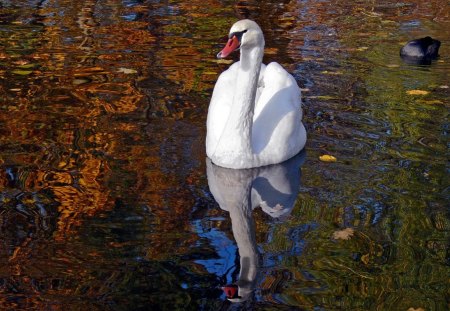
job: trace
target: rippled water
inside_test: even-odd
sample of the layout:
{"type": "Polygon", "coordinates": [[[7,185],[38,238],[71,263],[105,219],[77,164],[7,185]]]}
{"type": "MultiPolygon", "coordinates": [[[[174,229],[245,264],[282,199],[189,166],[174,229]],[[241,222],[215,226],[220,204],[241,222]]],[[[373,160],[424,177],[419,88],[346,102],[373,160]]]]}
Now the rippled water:
{"type": "Polygon", "coordinates": [[[449,305],[449,231],[448,124],[450,56],[450,12],[447,1],[356,1],[264,1],[222,1],[44,0],[0,1],[0,235],[0,308],[7,310],[225,310],[229,309],[260,310],[446,310],[449,305]],[[210,95],[218,74],[228,67],[229,62],[218,62],[214,57],[223,45],[231,23],[247,16],[258,21],[266,34],[266,62],[277,60],[294,75],[303,91],[304,121],[309,136],[305,152],[288,165],[253,171],[232,172],[215,167],[205,161],[204,143],[206,114],[210,95]],[[410,66],[399,59],[399,48],[410,39],[427,35],[441,40],[440,58],[429,66],[410,66]],[[241,299],[227,300],[222,285],[239,284],[241,299]],[[251,196],[251,204],[238,208],[229,202],[243,196],[251,196]],[[320,162],[319,155],[330,154],[338,158],[336,163],[320,162]]]}

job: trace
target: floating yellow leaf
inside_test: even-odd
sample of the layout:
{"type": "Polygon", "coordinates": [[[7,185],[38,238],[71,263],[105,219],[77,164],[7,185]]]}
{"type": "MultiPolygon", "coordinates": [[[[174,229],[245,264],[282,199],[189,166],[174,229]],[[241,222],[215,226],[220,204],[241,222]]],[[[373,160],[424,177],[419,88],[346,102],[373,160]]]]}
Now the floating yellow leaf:
{"type": "Polygon", "coordinates": [[[355,50],[360,51],[364,51],[368,49],[368,47],[364,46],[358,48],[355,50]]]}
{"type": "Polygon", "coordinates": [[[117,71],[121,73],[128,74],[133,74],[137,73],[137,71],[133,69],[125,68],[122,67],[117,70],[117,71]]]}
{"type": "Polygon", "coordinates": [[[331,155],[322,155],[319,157],[319,161],[320,160],[324,162],[335,162],[337,161],[336,157],[335,157],[331,155]]]}
{"type": "Polygon", "coordinates": [[[86,83],[87,83],[90,81],[86,79],[75,79],[71,82],[75,85],[80,85],[86,83]]]}
{"type": "Polygon", "coordinates": [[[366,265],[368,265],[369,261],[369,254],[366,254],[361,257],[361,261],[366,265]]]}
{"type": "Polygon", "coordinates": [[[22,198],[22,203],[27,204],[34,204],[35,202],[34,198],[24,198],[23,200],[22,198]]]}
{"type": "Polygon", "coordinates": [[[432,105],[439,104],[445,104],[442,101],[438,100],[420,100],[420,104],[421,103],[432,105]]]}
{"type": "Polygon", "coordinates": [[[328,100],[333,100],[337,98],[332,96],[326,95],[319,95],[317,96],[308,96],[308,98],[313,99],[328,100]]]}
{"type": "Polygon", "coordinates": [[[411,90],[407,91],[407,94],[410,95],[425,95],[429,94],[429,92],[424,90],[411,90]]]}
{"type": "Polygon", "coordinates": [[[20,66],[25,65],[29,63],[27,60],[19,59],[21,60],[14,61],[13,63],[20,66]]]}
{"type": "Polygon", "coordinates": [[[31,63],[28,63],[24,64],[17,66],[22,69],[28,69],[36,67],[36,64],[31,63]]]}
{"type": "Polygon", "coordinates": [[[321,72],[322,74],[335,75],[341,75],[344,73],[340,71],[328,71],[326,70],[321,72]]]}
{"type": "Polygon", "coordinates": [[[229,59],[218,59],[213,61],[217,62],[215,63],[224,64],[229,64],[233,63],[233,60],[229,59]]]}
{"type": "Polygon", "coordinates": [[[30,70],[13,70],[12,72],[13,74],[22,75],[28,75],[32,73],[32,71],[30,70]]]}

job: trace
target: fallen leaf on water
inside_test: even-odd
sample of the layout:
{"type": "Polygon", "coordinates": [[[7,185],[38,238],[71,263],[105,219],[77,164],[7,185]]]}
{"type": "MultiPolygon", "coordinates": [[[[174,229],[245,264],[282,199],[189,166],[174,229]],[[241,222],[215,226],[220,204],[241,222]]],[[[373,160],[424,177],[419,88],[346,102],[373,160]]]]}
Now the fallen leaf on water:
{"type": "Polygon", "coordinates": [[[447,85],[442,85],[438,88],[447,89],[450,87],[447,85]]]}
{"type": "Polygon", "coordinates": [[[224,64],[229,64],[233,62],[233,60],[229,59],[218,59],[213,61],[217,62],[215,63],[224,64]]]}
{"type": "Polygon", "coordinates": [[[395,21],[391,20],[382,20],[381,23],[384,24],[399,24],[395,21]]]}
{"type": "Polygon", "coordinates": [[[361,261],[366,265],[368,265],[369,261],[369,254],[366,254],[361,257],[361,261]]]}
{"type": "Polygon", "coordinates": [[[302,61],[313,61],[320,62],[325,60],[325,58],[321,57],[311,57],[305,56],[301,58],[304,60],[302,61]]]}
{"type": "Polygon", "coordinates": [[[416,308],[411,307],[406,311],[424,311],[426,310],[420,307],[416,309],[416,308]]]}
{"type": "Polygon", "coordinates": [[[180,112],[175,112],[170,115],[176,120],[178,120],[183,119],[184,115],[184,112],[182,111],[178,111],[180,112]]]}
{"type": "Polygon", "coordinates": [[[279,23],[282,27],[286,27],[290,26],[294,24],[295,18],[291,17],[283,17],[279,19],[280,22],[279,23]]]}
{"type": "Polygon", "coordinates": [[[328,71],[326,70],[321,72],[322,74],[335,75],[341,75],[344,73],[340,71],[328,71]]]}
{"type": "Polygon", "coordinates": [[[87,83],[90,81],[86,79],[75,79],[71,82],[75,85],[80,85],[86,83],[87,83]]]}
{"type": "Polygon", "coordinates": [[[319,160],[323,161],[324,162],[335,162],[337,161],[336,157],[335,157],[331,155],[321,155],[320,157],[319,155],[319,160]]]}
{"type": "Polygon", "coordinates": [[[32,71],[30,70],[13,70],[12,72],[13,74],[22,75],[28,75],[32,73],[32,71]]]}
{"type": "Polygon", "coordinates": [[[127,74],[133,74],[137,73],[137,71],[133,69],[125,68],[122,67],[120,68],[116,71],[122,73],[127,74]]]}
{"type": "Polygon", "coordinates": [[[396,68],[401,67],[397,64],[388,64],[387,67],[390,68],[396,68]]]}
{"type": "Polygon", "coordinates": [[[326,95],[319,95],[317,96],[308,96],[308,98],[313,99],[328,100],[333,100],[337,98],[332,96],[326,95]]]}
{"type": "Polygon", "coordinates": [[[424,90],[411,90],[407,91],[407,94],[410,95],[425,95],[429,94],[429,92],[424,90]]]}
{"type": "Polygon", "coordinates": [[[346,228],[346,229],[335,231],[333,234],[333,239],[337,239],[336,240],[340,239],[345,240],[349,240],[354,234],[354,229],[350,228],[346,228]]]}
{"type": "Polygon", "coordinates": [[[22,69],[28,69],[36,67],[36,64],[31,63],[28,63],[24,64],[17,66],[22,69]]]}
{"type": "Polygon", "coordinates": [[[13,63],[17,65],[21,65],[19,66],[25,65],[29,63],[27,60],[19,59],[21,60],[14,61],[13,63]]]}
{"type": "Polygon", "coordinates": [[[439,104],[443,104],[443,102],[439,100],[420,100],[420,103],[428,104],[430,105],[439,104]]]}

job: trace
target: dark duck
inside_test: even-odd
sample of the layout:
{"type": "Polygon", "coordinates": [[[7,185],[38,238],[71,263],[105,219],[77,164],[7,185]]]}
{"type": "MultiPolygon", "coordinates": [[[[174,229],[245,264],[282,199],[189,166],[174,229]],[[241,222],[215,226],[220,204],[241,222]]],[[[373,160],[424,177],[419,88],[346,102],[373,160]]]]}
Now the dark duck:
{"type": "Polygon", "coordinates": [[[438,53],[441,43],[441,42],[428,36],[426,37],[409,41],[406,45],[402,47],[400,51],[400,55],[404,61],[410,64],[428,65],[432,63],[430,62],[438,57],[438,53]]]}

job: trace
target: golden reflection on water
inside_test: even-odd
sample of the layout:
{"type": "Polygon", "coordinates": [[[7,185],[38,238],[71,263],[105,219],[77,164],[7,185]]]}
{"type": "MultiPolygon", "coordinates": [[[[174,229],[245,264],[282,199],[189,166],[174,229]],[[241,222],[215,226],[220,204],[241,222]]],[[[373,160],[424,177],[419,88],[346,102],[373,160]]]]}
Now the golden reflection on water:
{"type": "MultiPolygon", "coordinates": [[[[446,118],[448,105],[449,37],[449,10],[444,1],[366,2],[355,3],[322,1],[241,2],[193,1],[61,1],[29,1],[19,3],[4,2],[0,8],[0,231],[3,237],[0,249],[0,307],[7,309],[116,309],[127,305],[136,309],[152,306],[218,309],[227,304],[220,299],[219,285],[234,275],[213,275],[198,259],[217,260],[221,244],[231,238],[228,215],[218,209],[208,192],[204,164],[204,125],[210,93],[219,73],[229,66],[213,58],[224,43],[230,24],[243,15],[257,20],[265,31],[267,47],[265,61],[277,60],[292,72],[303,89],[305,118],[309,134],[308,159],[303,168],[302,190],[291,218],[284,224],[275,223],[256,212],[257,240],[263,250],[262,274],[253,307],[268,307],[391,309],[395,306],[430,309],[445,308],[449,221],[445,208],[446,118]],[[428,68],[407,67],[397,58],[400,44],[427,33],[442,40],[441,59],[428,68]],[[331,166],[317,160],[320,153],[334,153],[339,161],[331,166]],[[426,89],[430,94],[420,99],[406,94],[409,89],[426,89]],[[352,229],[348,239],[337,238],[352,229]],[[192,228],[198,219],[202,227],[192,228]]],[[[223,260],[236,261],[233,253],[223,260]]]]}

